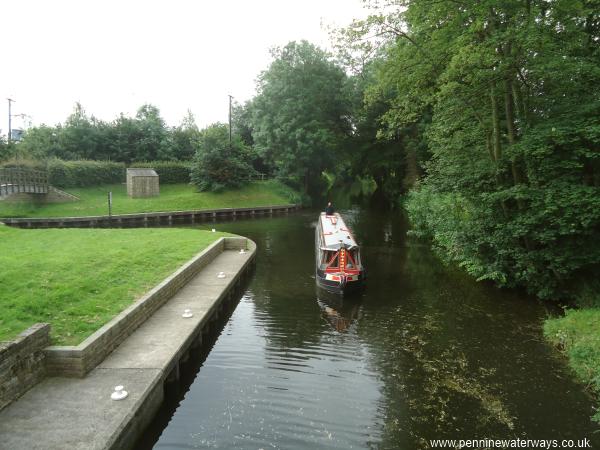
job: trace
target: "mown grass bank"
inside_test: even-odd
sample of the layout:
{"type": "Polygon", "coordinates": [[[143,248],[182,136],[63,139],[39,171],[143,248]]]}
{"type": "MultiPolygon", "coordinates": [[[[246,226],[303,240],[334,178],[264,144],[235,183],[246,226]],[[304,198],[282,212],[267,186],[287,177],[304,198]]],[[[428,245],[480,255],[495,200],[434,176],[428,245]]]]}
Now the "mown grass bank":
{"type": "MultiPolygon", "coordinates": [[[[575,310],[567,310],[564,317],[548,319],[544,326],[544,333],[548,339],[568,356],[569,364],[573,369],[577,377],[585,384],[600,398],[600,308],[586,308],[575,310]]],[[[600,403],[593,418],[600,423],[600,403]]]]}
{"type": "Polygon", "coordinates": [[[0,225],[0,341],[11,339],[36,322],[49,322],[52,328],[51,335],[54,344],[75,346],[192,257],[224,234],[192,229],[67,229],[21,230],[0,225]]]}
{"type": "Polygon", "coordinates": [[[209,209],[218,208],[279,205],[299,202],[298,197],[293,190],[275,180],[258,182],[253,182],[240,189],[225,191],[217,193],[205,192],[199,193],[194,186],[187,184],[161,185],[159,197],[131,199],[127,195],[126,186],[121,184],[92,187],[65,189],[70,193],[80,198],[79,201],[65,203],[49,204],[26,202],[16,202],[4,201],[0,202],[0,217],[70,217],[108,215],[107,194],[110,190],[113,194],[112,214],[123,214],[164,211],[209,209]]]}

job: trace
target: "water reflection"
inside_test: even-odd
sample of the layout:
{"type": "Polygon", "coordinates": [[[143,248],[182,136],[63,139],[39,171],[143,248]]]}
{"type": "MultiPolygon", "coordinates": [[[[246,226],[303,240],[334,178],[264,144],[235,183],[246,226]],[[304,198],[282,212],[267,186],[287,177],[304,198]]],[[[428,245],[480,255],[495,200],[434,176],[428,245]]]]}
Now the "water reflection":
{"type": "Polygon", "coordinates": [[[316,295],[318,304],[322,312],[322,317],[331,325],[332,329],[338,332],[347,332],[352,324],[356,321],[360,319],[362,298],[360,294],[353,296],[343,296],[336,294],[327,292],[317,287],[317,291],[316,295]]]}
{"type": "Polygon", "coordinates": [[[258,243],[257,273],[155,448],[317,448],[344,449],[351,448],[410,449],[428,448],[428,439],[524,438],[575,439],[590,438],[595,446],[600,446],[598,427],[590,422],[593,402],[573,380],[565,364],[545,342],[540,331],[546,307],[518,293],[498,290],[484,283],[475,283],[460,271],[442,265],[423,243],[406,237],[406,220],[402,216],[355,209],[342,212],[360,244],[369,272],[368,286],[358,297],[342,298],[315,290],[313,235],[314,211],[272,219],[219,224],[217,229],[246,235],[258,243]]]}
{"type": "Polygon", "coordinates": [[[456,439],[462,436],[539,438],[545,436],[568,439],[586,436],[599,444],[598,426],[590,423],[591,403],[585,392],[570,379],[566,367],[542,337],[541,322],[546,309],[539,302],[515,292],[498,290],[487,284],[473,282],[468,276],[452,267],[444,267],[420,241],[406,237],[406,221],[399,215],[378,223],[372,216],[355,215],[354,229],[370,232],[366,252],[370,257],[369,301],[358,332],[373,351],[374,360],[383,379],[386,417],[381,448],[428,448],[428,439],[456,439]]]}

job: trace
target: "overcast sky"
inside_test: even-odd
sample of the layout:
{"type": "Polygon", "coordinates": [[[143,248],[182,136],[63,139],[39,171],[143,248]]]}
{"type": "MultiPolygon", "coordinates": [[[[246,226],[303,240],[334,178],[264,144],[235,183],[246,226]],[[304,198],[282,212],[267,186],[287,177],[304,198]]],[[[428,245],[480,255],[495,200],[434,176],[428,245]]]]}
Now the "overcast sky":
{"type": "MultiPolygon", "coordinates": [[[[192,111],[200,128],[213,122],[227,120],[229,93],[241,103],[254,95],[256,77],[270,62],[269,48],[282,45],[292,40],[306,39],[322,47],[329,47],[328,34],[322,25],[346,26],[351,20],[365,15],[361,0],[165,0],[161,1],[107,0],[16,0],[2,2],[0,86],[0,134],[6,134],[8,127],[8,97],[14,99],[13,114],[28,114],[34,125],[63,123],[78,100],[88,113],[104,120],[113,120],[121,112],[131,116],[144,103],[156,104],[169,125],[179,125],[188,108],[192,111]]],[[[13,128],[24,125],[21,117],[14,117],[13,128]]]]}

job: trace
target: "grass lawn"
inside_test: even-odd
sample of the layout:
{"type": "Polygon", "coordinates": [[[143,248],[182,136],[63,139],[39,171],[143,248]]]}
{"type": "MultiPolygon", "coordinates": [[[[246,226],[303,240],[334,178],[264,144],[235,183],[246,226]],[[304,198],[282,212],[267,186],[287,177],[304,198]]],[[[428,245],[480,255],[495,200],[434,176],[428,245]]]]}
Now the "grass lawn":
{"type": "Polygon", "coordinates": [[[11,339],[33,324],[39,322],[50,322],[53,344],[75,346],[188,260],[223,234],[193,229],[66,229],[22,230],[0,225],[0,341],[11,339]]]}
{"type": "MultiPolygon", "coordinates": [[[[579,379],[585,383],[600,396],[600,308],[585,308],[577,310],[568,310],[564,317],[547,320],[544,327],[546,337],[565,352],[568,357],[570,365],[574,370],[579,379]]],[[[600,422],[600,404],[594,419],[600,422]]]]}
{"type": "Polygon", "coordinates": [[[0,217],[60,217],[108,215],[107,194],[110,190],[113,194],[113,214],[125,214],[130,213],[239,207],[278,205],[293,203],[291,199],[294,194],[291,189],[274,180],[253,182],[238,190],[233,190],[216,193],[197,192],[195,186],[185,184],[165,185],[160,185],[160,196],[151,198],[142,198],[132,199],[127,196],[126,185],[111,185],[83,188],[67,188],[66,191],[80,198],[80,201],[55,204],[42,204],[0,201],[0,217]]]}

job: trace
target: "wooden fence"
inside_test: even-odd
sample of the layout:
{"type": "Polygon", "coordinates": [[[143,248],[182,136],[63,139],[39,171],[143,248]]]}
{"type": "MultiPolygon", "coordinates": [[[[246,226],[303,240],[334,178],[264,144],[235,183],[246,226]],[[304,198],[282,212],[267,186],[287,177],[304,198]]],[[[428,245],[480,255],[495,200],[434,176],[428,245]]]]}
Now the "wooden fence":
{"type": "Polygon", "coordinates": [[[49,191],[48,179],[47,172],[37,170],[21,168],[0,168],[0,196],[5,196],[17,193],[32,193],[47,194],[49,191]]]}

